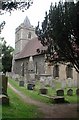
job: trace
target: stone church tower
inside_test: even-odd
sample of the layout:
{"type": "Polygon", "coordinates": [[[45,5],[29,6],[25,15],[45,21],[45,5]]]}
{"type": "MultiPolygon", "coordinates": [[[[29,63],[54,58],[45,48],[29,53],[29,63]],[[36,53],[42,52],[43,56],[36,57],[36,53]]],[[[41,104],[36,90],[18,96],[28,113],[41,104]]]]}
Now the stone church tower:
{"type": "Polygon", "coordinates": [[[21,51],[22,51],[25,46],[32,38],[36,37],[35,30],[34,28],[31,24],[27,16],[26,17],[23,23],[20,24],[15,30],[15,50],[13,55],[12,66],[12,73],[14,70],[15,64],[15,60],[21,51]]]}
{"type": "Polygon", "coordinates": [[[27,16],[26,17],[23,23],[18,26],[15,31],[15,54],[14,52],[15,56],[14,54],[15,58],[16,58],[18,54],[22,51],[24,47],[27,43],[28,41],[35,37],[36,37],[35,30],[32,25],[31,25],[29,20],[27,16]]]}

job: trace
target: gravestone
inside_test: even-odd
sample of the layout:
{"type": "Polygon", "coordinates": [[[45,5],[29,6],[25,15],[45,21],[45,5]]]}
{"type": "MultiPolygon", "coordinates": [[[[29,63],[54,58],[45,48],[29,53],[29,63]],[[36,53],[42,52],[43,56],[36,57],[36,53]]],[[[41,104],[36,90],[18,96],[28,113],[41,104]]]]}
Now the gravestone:
{"type": "Polygon", "coordinates": [[[71,88],[72,86],[72,82],[74,81],[70,78],[68,78],[68,87],[71,88]]]}
{"type": "Polygon", "coordinates": [[[34,90],[35,84],[31,84],[33,83],[30,84],[30,83],[27,85],[27,89],[30,90],[34,90]]]}
{"type": "Polygon", "coordinates": [[[74,84],[73,82],[75,88],[76,86],[77,88],[77,80],[74,80],[74,84]]]}
{"type": "Polygon", "coordinates": [[[24,87],[24,81],[19,81],[19,86],[24,87]]]}
{"type": "Polygon", "coordinates": [[[48,90],[49,89],[44,88],[40,88],[42,89],[39,89],[39,93],[42,94],[47,94],[48,90]]]}
{"type": "Polygon", "coordinates": [[[3,105],[9,105],[9,97],[5,95],[1,94],[0,97],[0,104],[3,105]]]}
{"type": "Polygon", "coordinates": [[[67,92],[68,97],[69,96],[73,96],[73,90],[71,89],[70,88],[67,92]]]}
{"type": "Polygon", "coordinates": [[[55,87],[55,82],[53,80],[51,84],[52,89],[56,88],[55,87]]]}
{"type": "Polygon", "coordinates": [[[8,79],[8,77],[4,75],[0,75],[0,104],[3,104],[1,105],[5,104],[9,104],[9,98],[7,92],[8,79]]]}
{"type": "Polygon", "coordinates": [[[79,88],[77,88],[76,91],[76,95],[79,96],[79,88]]]}
{"type": "Polygon", "coordinates": [[[64,79],[62,82],[61,80],[61,86],[63,90],[66,86],[66,81],[64,79]]]}
{"type": "Polygon", "coordinates": [[[57,96],[64,96],[64,90],[62,89],[60,89],[56,91],[57,96]]]}
{"type": "Polygon", "coordinates": [[[7,95],[7,87],[8,81],[8,77],[4,75],[0,75],[0,91],[1,89],[0,93],[3,94],[7,95]]]}
{"type": "Polygon", "coordinates": [[[44,88],[44,86],[51,86],[52,80],[52,76],[48,74],[40,74],[40,82],[44,88]]]}

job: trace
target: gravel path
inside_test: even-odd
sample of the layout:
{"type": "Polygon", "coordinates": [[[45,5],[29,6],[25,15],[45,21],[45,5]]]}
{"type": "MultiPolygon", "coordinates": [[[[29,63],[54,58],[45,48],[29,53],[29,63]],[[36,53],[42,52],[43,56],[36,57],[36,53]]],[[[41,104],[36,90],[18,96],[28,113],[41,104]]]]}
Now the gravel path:
{"type": "Polygon", "coordinates": [[[34,100],[30,98],[27,96],[26,96],[22,93],[16,89],[9,83],[8,85],[14,92],[20,96],[22,100],[26,103],[32,104],[38,106],[38,109],[44,114],[44,118],[79,118],[78,114],[79,116],[79,111],[77,111],[78,105],[79,104],[54,104],[48,105],[44,103],[40,102],[36,100],[34,100]]]}

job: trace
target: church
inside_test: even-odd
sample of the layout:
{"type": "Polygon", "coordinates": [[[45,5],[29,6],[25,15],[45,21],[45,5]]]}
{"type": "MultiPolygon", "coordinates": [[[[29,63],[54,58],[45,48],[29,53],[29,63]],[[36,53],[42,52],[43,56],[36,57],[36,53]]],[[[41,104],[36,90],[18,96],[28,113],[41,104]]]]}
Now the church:
{"type": "Polygon", "coordinates": [[[59,63],[50,65],[50,64],[45,62],[45,53],[46,47],[44,47],[38,39],[38,38],[35,33],[35,28],[31,25],[30,21],[27,16],[26,17],[23,23],[18,26],[15,31],[15,48],[12,64],[12,73],[13,71],[16,75],[17,74],[21,75],[21,65],[23,62],[24,66],[24,76],[26,76],[28,72],[28,63],[31,56],[33,58],[34,68],[35,74],[39,75],[42,74],[48,74],[52,75],[55,80],[55,78],[63,80],[68,78],[72,78],[74,80],[78,80],[78,74],[75,69],[71,67],[70,63],[61,63],[63,64],[59,63]],[[47,67],[47,71],[46,69],[47,67]]]}

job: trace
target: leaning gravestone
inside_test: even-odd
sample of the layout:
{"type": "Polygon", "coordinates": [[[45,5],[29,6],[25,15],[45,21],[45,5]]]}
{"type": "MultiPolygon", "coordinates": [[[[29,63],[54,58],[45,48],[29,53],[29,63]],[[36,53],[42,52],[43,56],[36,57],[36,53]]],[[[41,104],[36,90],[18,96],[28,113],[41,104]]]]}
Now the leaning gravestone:
{"type": "Polygon", "coordinates": [[[68,97],[69,96],[72,96],[73,94],[73,90],[71,89],[70,88],[67,92],[68,97]]]}
{"type": "Polygon", "coordinates": [[[76,91],[76,95],[79,96],[79,88],[77,88],[76,91]]]}
{"type": "Polygon", "coordinates": [[[9,98],[7,92],[7,87],[8,81],[8,77],[7,77],[4,75],[0,75],[0,104],[9,104],[9,98]]]}
{"type": "Polygon", "coordinates": [[[64,90],[62,89],[60,89],[56,91],[57,96],[64,96],[64,90]]]}

